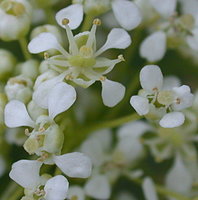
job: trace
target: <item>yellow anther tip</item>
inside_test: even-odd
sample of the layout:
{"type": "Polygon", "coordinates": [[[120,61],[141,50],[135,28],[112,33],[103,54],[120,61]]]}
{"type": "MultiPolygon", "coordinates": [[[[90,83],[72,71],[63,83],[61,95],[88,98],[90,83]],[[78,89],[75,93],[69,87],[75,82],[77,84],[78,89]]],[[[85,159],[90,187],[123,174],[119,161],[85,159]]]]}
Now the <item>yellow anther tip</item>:
{"type": "Polygon", "coordinates": [[[99,26],[101,25],[101,20],[97,18],[98,19],[94,19],[93,24],[99,26]]]}
{"type": "Polygon", "coordinates": [[[48,59],[49,58],[49,54],[46,52],[44,52],[44,59],[48,59]]]}
{"type": "Polygon", "coordinates": [[[62,20],[62,24],[65,25],[69,24],[69,19],[65,18],[62,20]]]}

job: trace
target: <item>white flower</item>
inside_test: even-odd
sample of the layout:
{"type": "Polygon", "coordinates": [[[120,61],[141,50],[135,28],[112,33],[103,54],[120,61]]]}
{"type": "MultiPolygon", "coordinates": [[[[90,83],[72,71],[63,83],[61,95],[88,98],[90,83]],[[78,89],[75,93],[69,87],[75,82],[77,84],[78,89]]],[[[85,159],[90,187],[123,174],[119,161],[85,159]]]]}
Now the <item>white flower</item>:
{"type": "Polygon", "coordinates": [[[74,3],[79,3],[83,4],[84,10],[87,15],[92,15],[97,16],[108,11],[111,7],[117,21],[120,25],[122,27],[127,30],[131,30],[135,28],[141,23],[142,17],[140,12],[137,6],[134,2],[127,0],[111,0],[113,1],[105,0],[86,0],[82,3],[74,0],[74,3]]]}
{"type": "Polygon", "coordinates": [[[134,122],[128,123],[119,128],[118,133],[118,144],[116,145],[115,152],[122,155],[123,157],[123,161],[127,163],[131,163],[137,161],[137,159],[141,158],[141,157],[144,153],[144,149],[142,144],[140,141],[141,136],[147,131],[151,130],[151,127],[147,124],[144,122],[140,121],[136,121],[134,122]]]}
{"type": "Polygon", "coordinates": [[[12,165],[12,167],[11,171],[9,175],[11,179],[12,179],[24,188],[26,189],[27,196],[33,197],[33,195],[37,196],[41,196],[46,200],[63,200],[67,197],[67,193],[69,184],[67,180],[64,176],[60,175],[50,178],[46,177],[46,175],[43,177],[39,175],[40,168],[42,164],[41,162],[36,161],[24,160],[20,160],[12,165]],[[44,186],[44,188],[40,189],[41,186],[44,186]]]}
{"type": "Polygon", "coordinates": [[[181,111],[191,106],[193,102],[193,95],[191,92],[189,87],[185,85],[178,87],[173,87],[166,90],[163,89],[163,76],[161,71],[159,67],[155,65],[147,65],[141,70],[140,75],[140,82],[143,89],[139,91],[139,96],[132,96],[130,102],[139,115],[145,115],[149,118],[153,119],[160,120],[160,126],[167,128],[171,128],[179,126],[183,124],[185,119],[184,115],[181,111]]]}
{"type": "MultiPolygon", "coordinates": [[[[72,12],[69,16],[70,11],[68,11],[69,7],[57,12],[56,19],[59,24],[66,29],[67,34],[70,46],[69,47],[69,52],[66,51],[58,42],[56,38],[53,34],[49,33],[42,33],[35,38],[29,43],[28,48],[31,53],[39,53],[51,49],[55,49],[59,51],[61,55],[54,56],[47,59],[48,62],[52,69],[63,75],[61,80],[62,82],[66,76],[66,80],[69,80],[76,84],[86,88],[88,87],[96,81],[101,81],[102,85],[102,96],[104,104],[110,107],[114,106],[121,101],[123,97],[125,92],[125,88],[120,84],[109,80],[102,75],[109,73],[113,69],[115,65],[123,60],[123,56],[118,56],[118,58],[114,60],[111,60],[104,57],[99,57],[103,52],[107,50],[112,48],[125,49],[131,44],[131,40],[129,35],[124,29],[116,28],[112,29],[107,38],[107,40],[103,46],[98,50],[96,50],[96,42],[95,35],[97,26],[101,24],[100,20],[96,19],[94,20],[92,28],[90,32],[84,32],[79,34],[74,37],[70,29],[76,28],[79,24],[79,19],[76,19],[78,16],[72,12]],[[113,92],[113,96],[109,94],[113,92]]],[[[46,87],[50,88],[49,83],[54,84],[57,82],[49,82],[40,90],[40,94],[47,93],[46,87]]],[[[44,96],[40,97],[41,101],[45,97],[44,96]]],[[[81,5],[72,5],[78,7],[81,5]]],[[[39,104],[37,100],[35,101],[39,104]]]]}
{"type": "MultiPolygon", "coordinates": [[[[27,195],[34,194],[39,196],[42,195],[45,200],[64,200],[67,196],[68,188],[69,184],[67,180],[64,176],[59,175],[49,179],[46,175],[41,176],[39,175],[40,169],[43,163],[39,161],[24,160],[20,160],[13,164],[11,171],[9,175],[12,179],[27,190],[29,191],[27,195]],[[42,190],[41,187],[43,184],[44,188],[42,190]]],[[[82,153],[75,152],[53,157],[54,161],[57,166],[69,177],[82,178],[86,178],[90,176],[92,168],[92,165],[90,159],[82,153]]]]}
{"type": "Polygon", "coordinates": [[[0,26],[0,37],[1,39],[6,41],[15,40],[25,36],[27,33],[29,29],[31,20],[31,14],[32,10],[31,6],[27,0],[12,0],[14,1],[3,0],[0,4],[0,19],[1,17],[0,26]]]}
{"type": "MultiPolygon", "coordinates": [[[[52,120],[59,114],[63,112],[69,108],[74,102],[76,98],[76,93],[74,89],[69,85],[65,83],[59,83],[53,88],[52,89],[49,95],[47,109],[48,107],[49,118],[52,120]]],[[[6,105],[5,110],[5,122],[8,127],[13,128],[23,126],[29,126],[34,128],[35,127],[35,123],[30,117],[25,106],[22,102],[16,100],[12,100],[6,105]]]]}
{"type": "MultiPolygon", "coordinates": [[[[25,106],[22,102],[15,100],[10,101],[6,106],[4,113],[5,123],[8,127],[13,128],[24,126],[28,126],[33,128],[33,130],[30,134],[27,128],[26,133],[29,137],[24,144],[25,150],[30,154],[36,153],[37,155],[42,157],[43,154],[45,159],[45,152],[52,154],[59,154],[63,145],[64,137],[63,133],[59,127],[54,121],[54,118],[59,114],[70,108],[70,107],[74,102],[76,98],[76,93],[73,87],[65,83],[61,82],[52,88],[49,94],[48,102],[47,103],[48,115],[41,115],[33,120],[30,116],[25,106]]],[[[34,116],[38,114],[34,111],[29,112],[34,116]]],[[[46,161],[50,163],[50,160],[46,161]]],[[[34,105],[32,108],[35,109],[34,105]]],[[[31,109],[31,107],[28,108],[31,109]]]]}

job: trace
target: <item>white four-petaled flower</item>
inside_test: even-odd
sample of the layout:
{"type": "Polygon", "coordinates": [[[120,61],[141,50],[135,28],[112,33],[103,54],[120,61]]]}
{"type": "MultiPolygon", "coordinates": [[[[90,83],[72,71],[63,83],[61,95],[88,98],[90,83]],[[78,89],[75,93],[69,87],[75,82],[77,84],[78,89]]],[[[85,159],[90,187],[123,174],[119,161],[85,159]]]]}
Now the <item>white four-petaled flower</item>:
{"type": "Polygon", "coordinates": [[[163,76],[161,71],[159,67],[155,65],[147,65],[141,70],[140,75],[140,82],[143,89],[139,91],[139,95],[132,96],[130,102],[133,107],[139,115],[146,115],[149,119],[160,120],[160,125],[165,128],[171,128],[179,126],[183,124],[185,119],[184,115],[181,111],[191,106],[193,102],[193,95],[191,92],[189,87],[185,85],[178,87],[174,87],[166,89],[163,88],[163,76]]]}

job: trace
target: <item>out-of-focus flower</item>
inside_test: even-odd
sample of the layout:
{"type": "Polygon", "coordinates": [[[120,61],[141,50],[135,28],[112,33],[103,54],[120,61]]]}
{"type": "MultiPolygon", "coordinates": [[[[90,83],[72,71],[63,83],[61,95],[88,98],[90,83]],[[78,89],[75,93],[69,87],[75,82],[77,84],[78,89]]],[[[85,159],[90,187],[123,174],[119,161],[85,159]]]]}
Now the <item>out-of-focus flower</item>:
{"type": "Polygon", "coordinates": [[[16,65],[16,60],[13,54],[10,52],[4,49],[0,49],[0,79],[1,81],[7,79],[12,73],[14,69],[15,63],[16,65]]]}
{"type": "Polygon", "coordinates": [[[30,3],[26,0],[2,0],[0,4],[0,19],[1,17],[0,26],[0,38],[3,40],[7,41],[20,39],[20,38],[25,36],[29,30],[30,26],[32,9],[30,3]]]}

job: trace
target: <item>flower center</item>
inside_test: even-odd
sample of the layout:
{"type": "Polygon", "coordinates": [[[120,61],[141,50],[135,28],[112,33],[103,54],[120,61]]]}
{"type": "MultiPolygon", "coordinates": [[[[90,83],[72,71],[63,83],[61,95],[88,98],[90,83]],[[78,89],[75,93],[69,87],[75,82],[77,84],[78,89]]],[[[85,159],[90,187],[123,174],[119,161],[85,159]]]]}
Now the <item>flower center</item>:
{"type": "Polygon", "coordinates": [[[160,91],[157,98],[158,102],[163,105],[169,105],[173,103],[174,99],[174,95],[172,91],[160,91]]]}

